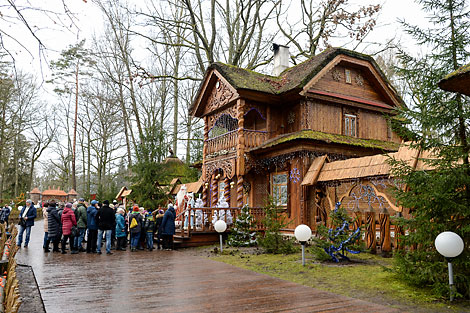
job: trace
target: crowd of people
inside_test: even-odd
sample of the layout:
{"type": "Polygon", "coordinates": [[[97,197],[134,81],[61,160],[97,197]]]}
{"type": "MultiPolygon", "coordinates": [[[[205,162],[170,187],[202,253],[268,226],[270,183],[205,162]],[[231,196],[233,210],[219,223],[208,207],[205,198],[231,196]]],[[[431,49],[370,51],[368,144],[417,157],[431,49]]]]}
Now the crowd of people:
{"type": "MultiPolygon", "coordinates": [[[[165,213],[161,208],[153,210],[134,205],[126,212],[125,208],[115,200],[111,204],[107,199],[102,202],[93,199],[88,205],[82,197],[76,203],[58,203],[51,201],[43,204],[44,230],[43,248],[45,252],[56,252],[67,253],[67,245],[72,254],[77,254],[81,252],[102,254],[103,244],[107,254],[113,254],[112,250],[125,251],[129,245],[131,252],[146,249],[150,251],[154,250],[154,242],[157,242],[157,249],[173,250],[173,236],[175,232],[176,211],[170,203],[165,213]]],[[[20,248],[22,244],[23,233],[26,229],[26,235],[24,247],[27,247],[30,239],[30,232],[37,214],[31,200],[27,200],[27,204],[22,210],[20,214],[19,232],[17,244],[20,248]]]]}

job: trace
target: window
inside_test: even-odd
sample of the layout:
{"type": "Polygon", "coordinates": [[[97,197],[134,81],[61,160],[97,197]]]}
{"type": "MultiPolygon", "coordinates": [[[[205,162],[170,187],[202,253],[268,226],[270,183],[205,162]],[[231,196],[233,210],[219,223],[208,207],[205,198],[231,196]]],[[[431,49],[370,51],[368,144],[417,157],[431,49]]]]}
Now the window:
{"type": "MultiPolygon", "coordinates": [[[[218,187],[218,198],[220,199],[224,194],[225,183],[226,182],[223,181],[219,182],[218,187]]],[[[227,200],[229,199],[224,199],[227,200]]]]}
{"type": "Polygon", "coordinates": [[[349,84],[352,84],[351,74],[350,70],[346,69],[345,70],[345,82],[349,84]]]}
{"type": "Polygon", "coordinates": [[[344,134],[348,136],[356,137],[357,135],[357,119],[356,115],[350,114],[345,114],[344,119],[344,134]]]}
{"type": "Polygon", "coordinates": [[[284,173],[280,173],[272,174],[271,179],[271,195],[273,198],[275,204],[282,206],[287,206],[287,199],[288,201],[287,192],[287,181],[288,177],[286,172],[282,172],[284,173]]]}

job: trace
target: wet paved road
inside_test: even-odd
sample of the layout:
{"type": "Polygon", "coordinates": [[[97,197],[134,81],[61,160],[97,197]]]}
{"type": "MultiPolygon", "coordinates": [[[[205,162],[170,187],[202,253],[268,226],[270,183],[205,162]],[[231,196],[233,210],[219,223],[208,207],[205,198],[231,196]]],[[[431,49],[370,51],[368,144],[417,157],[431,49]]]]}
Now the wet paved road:
{"type": "Polygon", "coordinates": [[[127,251],[118,251],[111,255],[101,255],[81,253],[77,255],[52,253],[45,254],[42,250],[43,227],[41,221],[37,221],[32,231],[32,239],[28,249],[22,248],[17,255],[18,263],[33,266],[45,306],[48,313],[59,312],[183,312],[288,312],[399,312],[397,310],[367,302],[336,295],[234,267],[229,265],[176,251],[140,251],[134,254],[127,251]]]}

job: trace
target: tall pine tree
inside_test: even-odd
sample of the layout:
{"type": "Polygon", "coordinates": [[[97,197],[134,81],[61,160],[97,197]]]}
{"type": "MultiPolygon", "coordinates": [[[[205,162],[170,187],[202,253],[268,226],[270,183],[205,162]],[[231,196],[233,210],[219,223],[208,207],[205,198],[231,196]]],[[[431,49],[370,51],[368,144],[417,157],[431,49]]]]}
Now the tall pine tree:
{"type": "MultiPolygon", "coordinates": [[[[470,25],[470,16],[467,6],[466,0],[420,0],[419,3],[428,15],[432,27],[425,29],[403,22],[405,29],[427,53],[419,57],[412,56],[402,51],[399,56],[401,63],[398,72],[407,85],[409,107],[402,110],[401,115],[408,123],[406,127],[406,135],[413,140],[412,147],[422,150],[430,150],[435,155],[433,159],[423,160],[434,170],[422,171],[415,171],[406,164],[392,161],[396,173],[406,185],[405,190],[398,191],[397,197],[403,207],[411,209],[412,219],[402,219],[401,223],[409,230],[408,235],[402,238],[404,244],[411,249],[403,250],[396,255],[396,270],[401,278],[416,285],[430,287],[438,294],[444,296],[448,295],[447,265],[443,257],[438,254],[434,246],[435,237],[442,231],[454,231],[464,239],[466,248],[470,243],[470,169],[469,165],[470,149],[468,123],[470,119],[469,100],[462,95],[445,92],[437,88],[437,83],[446,75],[469,61],[470,25]]],[[[470,299],[470,254],[467,247],[462,255],[454,260],[455,283],[460,296],[470,299]]]]}

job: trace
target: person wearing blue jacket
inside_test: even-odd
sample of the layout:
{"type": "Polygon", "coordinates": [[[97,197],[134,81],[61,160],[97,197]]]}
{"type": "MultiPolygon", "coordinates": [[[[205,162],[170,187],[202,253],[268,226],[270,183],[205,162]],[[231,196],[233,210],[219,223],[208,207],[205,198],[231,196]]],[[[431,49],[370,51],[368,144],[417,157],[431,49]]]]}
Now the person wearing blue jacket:
{"type": "Polygon", "coordinates": [[[20,225],[18,235],[17,247],[21,247],[23,236],[24,231],[26,230],[26,235],[24,247],[27,248],[30,240],[31,228],[34,224],[34,220],[37,216],[37,211],[33,204],[32,200],[28,199],[26,202],[26,206],[21,209],[20,216],[20,225]]]}
{"type": "Polygon", "coordinates": [[[87,253],[96,253],[97,251],[97,242],[98,228],[96,220],[96,216],[98,211],[98,201],[96,200],[92,200],[90,205],[87,209],[87,227],[88,231],[87,248],[87,253]]]}
{"type": "Polygon", "coordinates": [[[116,215],[115,213],[116,219],[116,223],[115,232],[117,241],[117,245],[116,250],[126,251],[125,250],[126,233],[125,230],[125,221],[124,216],[125,212],[123,208],[119,208],[118,207],[116,215]]]}
{"type": "Polygon", "coordinates": [[[175,223],[176,213],[174,208],[172,204],[168,204],[168,208],[164,214],[160,227],[159,231],[161,232],[163,239],[163,249],[167,250],[171,250],[174,249],[173,240],[173,236],[175,233],[175,223]]]}

